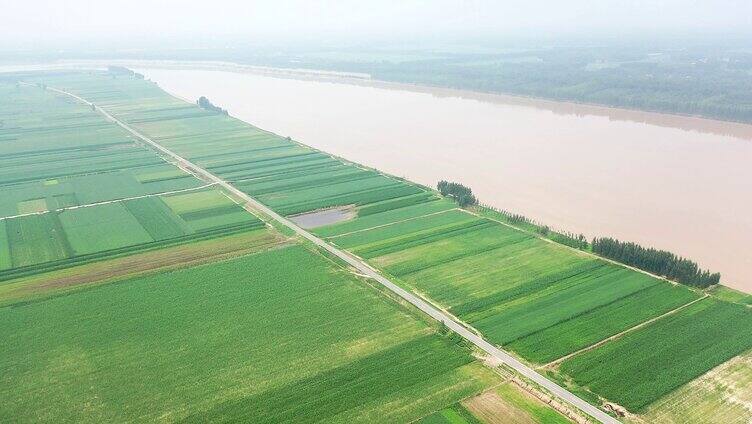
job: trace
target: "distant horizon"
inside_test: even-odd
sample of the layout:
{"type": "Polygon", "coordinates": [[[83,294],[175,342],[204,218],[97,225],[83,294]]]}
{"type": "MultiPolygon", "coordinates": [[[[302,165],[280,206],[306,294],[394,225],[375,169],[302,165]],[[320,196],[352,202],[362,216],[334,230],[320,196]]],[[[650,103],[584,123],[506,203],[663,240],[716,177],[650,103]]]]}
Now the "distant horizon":
{"type": "MultiPolygon", "coordinates": [[[[458,36],[444,35],[423,38],[395,36],[389,37],[376,37],[316,39],[277,39],[262,37],[251,38],[239,35],[216,36],[196,40],[193,35],[171,36],[160,38],[114,37],[107,39],[69,39],[61,38],[54,41],[35,43],[17,43],[10,40],[0,40],[0,52],[7,54],[17,53],[82,55],[106,52],[115,58],[122,54],[142,52],[159,53],[178,51],[224,50],[229,51],[255,51],[266,52],[273,51],[292,52],[296,51],[361,50],[428,51],[450,48],[471,47],[496,49],[507,48],[538,49],[548,47],[608,47],[640,44],[644,47],[667,48],[679,48],[688,43],[692,46],[710,46],[722,44],[726,47],[752,48],[752,28],[747,31],[725,32],[700,32],[674,31],[657,34],[640,32],[625,34],[602,32],[580,32],[527,36],[520,34],[466,34],[458,36]]],[[[0,61],[9,58],[0,56],[0,61]]]]}
{"type": "Polygon", "coordinates": [[[416,42],[423,43],[471,40],[476,43],[493,42],[555,41],[559,39],[620,38],[660,39],[669,38],[739,38],[752,35],[752,2],[736,0],[698,0],[690,3],[679,0],[656,2],[641,0],[627,2],[576,0],[564,3],[549,0],[505,1],[468,0],[464,1],[437,0],[387,1],[374,2],[348,1],[259,0],[243,2],[232,0],[221,0],[213,2],[168,0],[155,3],[142,0],[134,0],[123,4],[73,0],[64,3],[47,0],[31,0],[5,5],[0,22],[0,49],[7,50],[11,48],[28,50],[69,49],[83,42],[88,48],[157,48],[166,44],[175,48],[182,46],[216,48],[225,45],[275,45],[293,43],[307,45],[416,42]]]}

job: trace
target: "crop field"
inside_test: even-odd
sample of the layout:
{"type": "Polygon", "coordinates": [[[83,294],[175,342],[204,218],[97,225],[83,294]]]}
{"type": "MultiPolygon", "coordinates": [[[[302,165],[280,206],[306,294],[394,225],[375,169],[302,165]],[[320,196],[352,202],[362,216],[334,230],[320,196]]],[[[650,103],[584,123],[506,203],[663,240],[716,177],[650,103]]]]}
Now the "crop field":
{"type": "Polygon", "coordinates": [[[358,209],[358,215],[357,219],[341,223],[338,223],[317,228],[312,231],[320,237],[333,237],[365,230],[398,222],[410,220],[423,217],[429,215],[436,214],[456,208],[456,204],[448,200],[431,198],[424,202],[400,208],[388,210],[384,212],[365,215],[362,214],[362,209],[358,209]]]}
{"type": "Polygon", "coordinates": [[[743,424],[752,422],[752,353],[748,352],[729,361],[719,366],[668,395],[650,406],[646,411],[644,415],[645,422],[661,424],[668,424],[681,422],[709,424],[714,423],[743,424]]]}
{"type": "Polygon", "coordinates": [[[559,324],[533,332],[510,343],[508,347],[534,362],[545,363],[564,356],[568,353],[590,346],[617,333],[625,327],[632,327],[697,299],[700,295],[682,287],[659,283],[624,297],[612,303],[593,309],[588,312],[564,321],[559,324]]]}
{"type": "Polygon", "coordinates": [[[726,303],[712,299],[704,299],[674,314],[607,344],[566,361],[561,366],[561,370],[574,378],[576,382],[589,388],[596,393],[613,400],[633,411],[644,411],[649,404],[710,370],[716,366],[748,350],[752,342],[752,310],[744,306],[726,303]]]}
{"type": "MultiPolygon", "coordinates": [[[[1,83],[0,92],[6,101],[0,108],[0,268],[0,281],[122,254],[262,227],[259,220],[216,190],[201,189],[203,183],[192,175],[165,161],[151,149],[142,145],[127,132],[88,107],[59,94],[33,86],[1,83]],[[180,204],[201,203],[182,210],[180,204]]],[[[193,107],[183,108],[187,117],[196,113],[193,107]]]]}
{"type": "Polygon", "coordinates": [[[525,423],[558,424],[566,424],[571,422],[555,410],[530,394],[525,392],[513,383],[508,382],[474,397],[464,400],[461,404],[465,410],[473,414],[479,422],[486,424],[525,423]]]}
{"type": "Polygon", "coordinates": [[[0,95],[6,100],[0,109],[0,217],[4,217],[48,211],[79,205],[198,187],[202,184],[192,176],[167,163],[152,151],[136,143],[127,132],[105,120],[97,113],[60,95],[34,87],[0,84],[0,95]]]}
{"type": "MultiPolygon", "coordinates": [[[[752,347],[746,296],[717,289],[712,298],[693,303],[703,294],[600,259],[456,207],[427,188],[346,161],[254,127],[226,115],[207,111],[165,94],[155,84],[134,78],[70,72],[36,77],[35,81],[66,89],[87,98],[167,148],[228,181],[281,214],[289,216],[346,205],[355,218],[311,230],[327,241],[364,259],[398,283],[431,300],[482,333],[489,341],[508,349],[533,364],[561,363],[558,370],[600,396],[638,413],[704,373],[752,347]],[[571,357],[567,356],[611,337],[615,339],[571,357]],[[661,384],[652,384],[650,376],[659,376],[661,384]],[[659,317],[642,328],[620,334],[659,317]]],[[[125,201],[122,205],[143,231],[134,230],[112,244],[135,243],[146,236],[154,243],[179,239],[187,233],[234,227],[248,214],[208,191],[198,190],[125,201]]],[[[10,246],[10,255],[0,256],[0,269],[41,258],[54,262],[82,251],[112,248],[65,235],[71,209],[17,222],[8,219],[0,239],[10,246]]],[[[85,189],[75,190],[69,176],[55,176],[54,164],[39,170],[40,177],[27,182],[22,174],[0,166],[0,184],[35,184],[39,187],[0,206],[14,213],[54,208],[58,204],[79,204],[85,189]]],[[[125,137],[111,146],[126,164],[139,163],[136,174],[130,165],[97,173],[133,175],[135,191],[144,192],[149,184],[164,183],[158,191],[190,180],[165,164],[141,160],[149,153],[125,137]]],[[[97,169],[100,149],[96,144],[84,154],[80,169],[97,169]]],[[[135,223],[113,207],[112,218],[121,217],[124,229],[135,223]]],[[[100,220],[88,219],[92,226],[103,225],[100,220]]],[[[39,136],[40,147],[50,140],[39,136]]],[[[238,406],[230,402],[228,412],[238,406]]]]}
{"type": "Polygon", "coordinates": [[[423,424],[481,424],[482,422],[466,409],[460,402],[449,407],[436,412],[419,420],[418,423],[423,424]]]}
{"type": "Polygon", "coordinates": [[[169,149],[226,180],[234,182],[238,188],[252,195],[284,215],[292,215],[325,208],[348,205],[361,206],[365,209],[377,203],[381,212],[391,209],[387,201],[393,201],[392,207],[398,207],[417,200],[409,197],[428,194],[424,188],[349,163],[256,128],[224,115],[208,112],[166,95],[153,84],[131,78],[112,79],[72,73],[66,73],[41,79],[44,83],[72,90],[112,113],[169,149]]]}
{"type": "Polygon", "coordinates": [[[710,289],[709,293],[716,298],[730,302],[748,305],[752,305],[752,294],[748,294],[722,285],[718,285],[710,289]]]}
{"type": "Polygon", "coordinates": [[[73,256],[83,255],[115,249],[123,247],[146,243],[153,241],[149,234],[139,223],[135,216],[120,202],[65,211],[59,214],[59,217],[65,237],[70,245],[73,256]]]}
{"type": "Polygon", "coordinates": [[[146,195],[196,188],[200,186],[200,182],[190,175],[169,164],[108,172],[62,177],[51,180],[34,181],[4,186],[0,186],[3,195],[0,199],[0,217],[5,217],[60,209],[146,195]]]}
{"type": "Polygon", "coordinates": [[[290,242],[287,238],[269,228],[260,228],[253,230],[240,232],[168,246],[155,250],[140,251],[117,257],[105,258],[99,261],[71,264],[70,267],[32,274],[0,282],[0,307],[10,306],[46,298],[66,292],[74,291],[92,286],[126,279],[131,277],[236,257],[284,245],[290,242]]]}
{"type": "Polygon", "coordinates": [[[444,231],[450,231],[456,228],[467,228],[482,221],[474,216],[459,210],[451,210],[417,219],[395,223],[390,225],[343,235],[332,239],[337,246],[353,250],[364,251],[387,247],[396,244],[392,239],[397,239],[400,243],[404,241],[404,237],[413,237],[409,240],[417,239],[417,235],[424,236],[444,231]]]}
{"type": "Polygon", "coordinates": [[[441,336],[402,307],[317,254],[297,245],[221,262],[109,284],[12,308],[0,308],[0,337],[7,342],[0,345],[0,421],[27,422],[179,421],[194,422],[220,421],[273,422],[295,421],[360,422],[407,422],[445,408],[494,384],[498,377],[475,361],[466,349],[441,336]]]}
{"type": "Polygon", "coordinates": [[[8,246],[8,252],[0,263],[0,280],[111,256],[178,243],[264,227],[262,222],[217,190],[204,188],[203,190],[158,196],[154,196],[11,218],[0,220],[0,240],[8,246]]]}
{"type": "Polygon", "coordinates": [[[6,224],[5,226],[0,224],[0,271],[12,267],[12,257],[10,251],[10,247],[6,224]]]}
{"type": "Polygon", "coordinates": [[[511,382],[507,382],[480,394],[469,398],[434,413],[421,419],[419,424],[502,424],[515,423],[524,424],[528,423],[555,424],[567,424],[571,422],[551,407],[526,392],[511,382]]]}

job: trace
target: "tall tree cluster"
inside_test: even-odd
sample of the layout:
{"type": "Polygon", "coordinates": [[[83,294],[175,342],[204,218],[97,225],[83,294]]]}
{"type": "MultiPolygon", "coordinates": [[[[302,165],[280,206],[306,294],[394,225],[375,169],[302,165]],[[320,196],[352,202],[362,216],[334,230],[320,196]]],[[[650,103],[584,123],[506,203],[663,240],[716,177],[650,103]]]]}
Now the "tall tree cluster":
{"type": "Polygon", "coordinates": [[[594,238],[592,244],[593,252],[603,256],[667,278],[683,284],[701,287],[706,287],[720,283],[720,273],[712,273],[707,270],[700,269],[696,263],[688,259],[680,257],[670,252],[651,248],[645,248],[635,243],[629,242],[624,242],[611,238],[594,238]]]}
{"type": "Polygon", "coordinates": [[[468,187],[458,183],[442,180],[437,183],[437,188],[442,195],[445,196],[450,197],[456,200],[460,207],[464,207],[468,206],[477,205],[478,201],[472,193],[472,190],[468,187]]]}
{"type": "Polygon", "coordinates": [[[135,72],[128,68],[121,66],[110,65],[112,66],[108,66],[108,72],[113,75],[113,79],[117,75],[121,75],[132,76],[138,79],[144,79],[145,77],[143,74],[135,72]]]}
{"type": "Polygon", "coordinates": [[[216,106],[209,101],[205,96],[201,96],[197,101],[198,106],[206,110],[212,111],[226,115],[228,114],[227,110],[220,107],[216,106]]]}

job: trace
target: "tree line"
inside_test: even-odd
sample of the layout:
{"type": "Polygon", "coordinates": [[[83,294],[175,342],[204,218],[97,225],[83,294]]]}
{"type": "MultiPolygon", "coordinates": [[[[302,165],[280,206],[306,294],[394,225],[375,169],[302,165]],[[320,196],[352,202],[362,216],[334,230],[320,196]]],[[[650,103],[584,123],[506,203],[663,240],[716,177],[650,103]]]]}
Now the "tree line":
{"type": "Polygon", "coordinates": [[[442,180],[438,182],[437,187],[438,191],[444,196],[453,198],[459,205],[461,207],[473,206],[478,204],[477,198],[472,194],[472,190],[470,188],[459,183],[442,180]]]}
{"type": "Polygon", "coordinates": [[[680,257],[670,252],[651,248],[646,248],[632,242],[624,242],[611,238],[594,238],[591,245],[593,252],[603,256],[667,278],[680,283],[700,287],[706,287],[720,283],[720,273],[712,273],[707,270],[700,269],[696,262],[680,257]]]}
{"type": "MultiPolygon", "coordinates": [[[[720,273],[712,273],[708,270],[700,269],[697,263],[667,251],[644,247],[632,242],[624,242],[612,238],[604,237],[593,239],[590,245],[593,253],[654,274],[663,276],[679,283],[700,287],[708,287],[720,283],[720,273]]],[[[568,246],[584,250],[588,248],[587,238],[582,234],[576,234],[551,230],[547,225],[539,224],[525,216],[498,209],[488,205],[481,206],[494,211],[507,222],[517,227],[536,232],[549,239],[568,246]]],[[[459,183],[442,180],[437,183],[437,190],[444,196],[454,198],[461,207],[478,205],[478,201],[472,193],[470,188],[459,183]]]]}
{"type": "Polygon", "coordinates": [[[490,205],[482,205],[483,208],[489,209],[497,213],[499,217],[509,224],[530,231],[534,231],[546,238],[567,246],[582,250],[587,249],[589,245],[587,239],[583,233],[577,234],[569,232],[551,229],[548,225],[538,223],[532,219],[520,214],[514,213],[494,207],[490,205]]]}
{"type": "Polygon", "coordinates": [[[216,106],[209,101],[207,97],[201,96],[197,101],[197,105],[206,110],[212,111],[226,115],[228,115],[228,111],[220,107],[216,106]]]}

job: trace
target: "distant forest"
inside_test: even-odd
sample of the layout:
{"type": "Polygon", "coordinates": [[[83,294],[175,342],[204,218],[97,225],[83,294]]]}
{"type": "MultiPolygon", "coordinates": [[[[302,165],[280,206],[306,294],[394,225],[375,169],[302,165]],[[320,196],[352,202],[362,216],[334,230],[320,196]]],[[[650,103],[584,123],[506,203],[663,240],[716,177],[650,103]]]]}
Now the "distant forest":
{"type": "Polygon", "coordinates": [[[499,93],[671,113],[685,114],[752,123],[752,39],[748,37],[716,37],[699,38],[631,39],[611,39],[603,38],[537,41],[491,40],[467,40],[420,45],[407,43],[312,46],[295,44],[283,46],[235,46],[231,49],[152,48],[144,51],[97,51],[81,52],[63,51],[39,53],[9,52],[0,62],[18,60],[105,59],[115,57],[126,59],[225,61],[251,65],[364,73],[379,80],[499,93]]]}
{"type": "Polygon", "coordinates": [[[300,52],[273,56],[255,54],[245,58],[245,62],[269,66],[305,68],[364,73],[380,80],[526,96],[644,110],[702,116],[733,121],[752,122],[752,41],[674,41],[658,46],[642,42],[603,42],[599,45],[568,45],[521,48],[484,47],[420,49],[407,50],[396,46],[369,50],[355,49],[300,52]]]}

